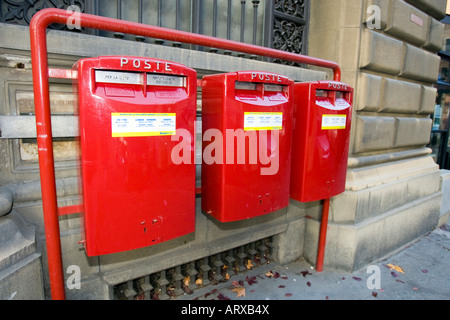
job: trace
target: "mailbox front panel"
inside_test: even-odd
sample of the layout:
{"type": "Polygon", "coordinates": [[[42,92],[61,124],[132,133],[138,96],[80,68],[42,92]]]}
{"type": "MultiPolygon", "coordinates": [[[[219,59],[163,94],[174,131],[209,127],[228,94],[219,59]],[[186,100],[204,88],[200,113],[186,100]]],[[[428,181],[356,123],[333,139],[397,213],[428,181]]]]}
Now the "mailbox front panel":
{"type": "Polygon", "coordinates": [[[202,210],[222,222],[229,222],[247,219],[267,214],[288,206],[289,198],[289,185],[292,133],[292,113],[293,81],[280,75],[261,72],[238,72],[234,73],[207,76],[203,78],[202,105],[203,154],[202,173],[202,210]]]}
{"type": "Polygon", "coordinates": [[[331,81],[322,81],[318,82],[295,83],[294,113],[295,123],[294,128],[291,179],[291,198],[303,202],[322,200],[335,196],[345,191],[352,112],[353,89],[343,83],[331,81]]]}
{"type": "Polygon", "coordinates": [[[87,256],[93,256],[135,249],[159,243],[193,232],[195,225],[195,202],[194,123],[196,116],[196,72],[179,64],[153,59],[133,57],[102,57],[80,60],[75,67],[78,72],[78,89],[80,124],[81,166],[84,212],[83,216],[84,240],[87,256]],[[172,156],[173,148],[185,138],[188,163],[174,163],[172,156]],[[175,137],[180,129],[185,133],[182,139],[175,137]]]}

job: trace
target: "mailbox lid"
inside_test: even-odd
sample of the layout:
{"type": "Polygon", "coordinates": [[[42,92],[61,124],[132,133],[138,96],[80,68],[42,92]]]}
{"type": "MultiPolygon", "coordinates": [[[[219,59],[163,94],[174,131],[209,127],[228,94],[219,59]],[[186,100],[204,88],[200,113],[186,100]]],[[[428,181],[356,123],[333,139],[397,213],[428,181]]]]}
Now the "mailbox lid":
{"type": "Polygon", "coordinates": [[[112,253],[140,248],[172,239],[193,232],[195,227],[195,176],[194,153],[194,122],[196,118],[196,71],[178,64],[153,59],[134,57],[102,57],[81,60],[76,67],[79,74],[78,87],[80,122],[81,167],[84,207],[83,223],[86,252],[90,256],[112,253]],[[175,164],[171,153],[181,139],[171,141],[180,129],[188,139],[188,163],[175,164]],[[170,82],[153,84],[150,76],[157,76],[170,82]]]}
{"type": "Polygon", "coordinates": [[[329,81],[318,81],[320,82],[300,83],[295,83],[295,98],[294,109],[295,125],[294,129],[291,180],[291,198],[304,202],[317,201],[335,196],[345,191],[345,187],[352,116],[353,88],[341,82],[329,81]]]}
{"type": "Polygon", "coordinates": [[[247,219],[270,213],[286,207],[289,201],[290,156],[292,137],[292,111],[293,81],[279,75],[254,71],[205,76],[203,80],[203,90],[202,94],[203,104],[203,134],[217,128],[224,140],[220,150],[223,155],[222,163],[205,164],[205,153],[213,144],[209,141],[203,141],[204,161],[202,168],[202,210],[206,212],[222,222],[229,222],[247,219]],[[277,162],[261,158],[259,152],[262,150],[275,158],[276,152],[277,162]],[[246,141],[244,151],[239,145],[239,141],[246,141]],[[252,143],[257,146],[255,150],[249,148],[252,143]],[[251,157],[256,160],[250,162],[251,157]],[[266,173],[261,175],[261,170],[266,173]]]}

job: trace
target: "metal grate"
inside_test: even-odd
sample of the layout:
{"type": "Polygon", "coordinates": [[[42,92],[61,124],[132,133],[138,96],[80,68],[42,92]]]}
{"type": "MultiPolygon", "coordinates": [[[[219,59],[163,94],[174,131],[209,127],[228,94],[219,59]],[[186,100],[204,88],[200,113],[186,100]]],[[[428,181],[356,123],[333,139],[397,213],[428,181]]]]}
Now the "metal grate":
{"type": "Polygon", "coordinates": [[[113,300],[164,300],[175,299],[179,296],[187,294],[193,294],[197,289],[227,281],[236,275],[269,263],[273,260],[272,256],[273,250],[273,238],[269,237],[248,244],[187,263],[138,278],[129,280],[125,282],[115,285],[113,289],[113,300]]]}

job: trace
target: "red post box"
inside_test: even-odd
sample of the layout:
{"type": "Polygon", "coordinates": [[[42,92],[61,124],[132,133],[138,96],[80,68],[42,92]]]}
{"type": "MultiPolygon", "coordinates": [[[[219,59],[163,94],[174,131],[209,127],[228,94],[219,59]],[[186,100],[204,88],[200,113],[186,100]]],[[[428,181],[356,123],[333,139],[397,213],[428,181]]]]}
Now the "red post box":
{"type": "Polygon", "coordinates": [[[83,215],[84,243],[88,257],[135,249],[159,243],[193,232],[195,227],[195,203],[194,122],[196,118],[196,71],[176,63],[148,58],[116,56],[82,59],[73,67],[78,73],[77,89],[78,93],[81,155],[81,169],[84,211],[83,215]],[[180,142],[174,138],[179,130],[183,130],[185,139],[190,138],[190,163],[175,164],[172,160],[172,150],[180,142]]]}
{"type": "Polygon", "coordinates": [[[341,82],[329,81],[318,81],[320,82],[295,83],[294,113],[295,123],[293,131],[293,140],[292,163],[290,192],[291,198],[303,202],[308,202],[331,198],[345,191],[352,112],[353,88],[341,82]]]}
{"type": "Polygon", "coordinates": [[[206,76],[203,78],[202,103],[203,158],[202,169],[202,210],[222,222],[237,221],[267,214],[288,206],[292,131],[292,111],[293,81],[281,75],[263,72],[249,71],[206,76]]]}

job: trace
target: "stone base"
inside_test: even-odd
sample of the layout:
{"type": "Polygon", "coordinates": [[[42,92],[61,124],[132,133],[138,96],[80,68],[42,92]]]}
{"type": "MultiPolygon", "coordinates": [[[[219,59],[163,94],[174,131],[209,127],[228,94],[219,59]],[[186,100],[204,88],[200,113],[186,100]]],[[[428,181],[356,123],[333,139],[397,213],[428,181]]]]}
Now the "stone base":
{"type": "MultiPolygon", "coordinates": [[[[440,217],[442,197],[439,177],[440,173],[430,157],[426,157],[363,168],[350,170],[348,182],[352,189],[339,196],[331,199],[330,218],[328,229],[324,264],[324,268],[336,269],[353,272],[383,257],[425,234],[437,226],[440,217]]],[[[315,265],[320,224],[320,213],[308,219],[306,225],[304,256],[308,261],[315,265]]]]}
{"type": "Polygon", "coordinates": [[[44,299],[43,281],[42,272],[41,255],[36,252],[36,245],[34,235],[34,228],[26,225],[16,213],[12,212],[10,215],[0,218],[0,242],[2,245],[0,248],[0,300],[40,300],[44,299]]]}

